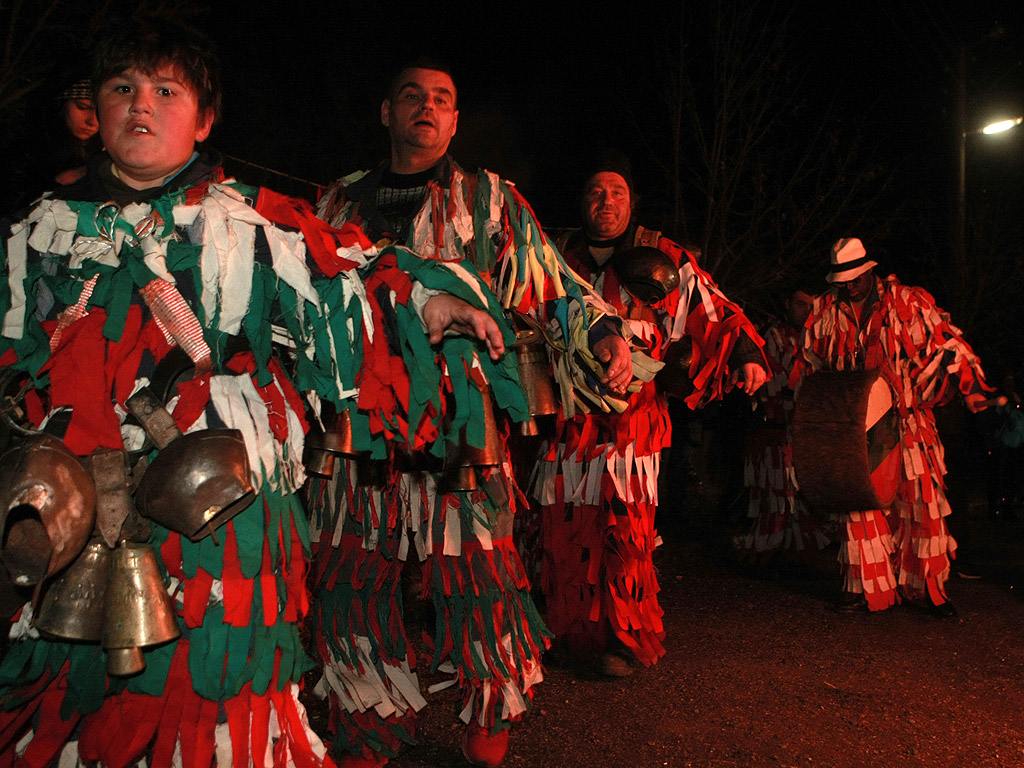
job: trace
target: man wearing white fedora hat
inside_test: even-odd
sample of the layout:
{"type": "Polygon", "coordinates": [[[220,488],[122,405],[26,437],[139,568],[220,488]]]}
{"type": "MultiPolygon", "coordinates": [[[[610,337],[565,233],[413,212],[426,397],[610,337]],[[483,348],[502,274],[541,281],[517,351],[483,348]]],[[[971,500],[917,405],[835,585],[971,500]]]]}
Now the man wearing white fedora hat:
{"type": "Polygon", "coordinates": [[[902,285],[893,274],[883,279],[873,274],[878,262],[868,258],[864,244],[857,238],[841,238],[832,246],[828,281],[834,287],[816,300],[804,330],[802,346],[791,382],[794,386],[806,375],[816,370],[879,370],[879,378],[889,384],[899,421],[899,477],[891,508],[852,512],[844,516],[844,538],[839,557],[844,572],[844,594],[838,606],[841,610],[882,610],[903,599],[940,617],[956,615],[944,589],[956,547],[945,520],[951,511],[941,480],[947,470],[932,408],[947,402],[958,392],[972,413],[983,409],[986,386],[979,360],[958,329],[925,289],[902,285]]]}

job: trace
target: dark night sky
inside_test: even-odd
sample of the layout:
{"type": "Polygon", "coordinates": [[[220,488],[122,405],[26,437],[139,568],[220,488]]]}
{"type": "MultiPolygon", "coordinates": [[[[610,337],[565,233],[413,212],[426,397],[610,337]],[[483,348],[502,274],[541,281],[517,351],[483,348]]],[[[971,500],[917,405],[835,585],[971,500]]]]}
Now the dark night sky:
{"type": "MultiPolygon", "coordinates": [[[[217,140],[236,154],[320,182],[382,157],[388,145],[376,117],[387,77],[394,65],[419,54],[430,53],[452,63],[460,89],[460,131],[453,146],[465,165],[481,163],[517,181],[539,208],[557,206],[556,219],[572,213],[564,209],[567,190],[575,190],[581,157],[591,148],[607,144],[621,146],[635,156],[641,188],[652,201],[662,181],[651,160],[667,118],[655,99],[648,99],[642,137],[627,109],[631,96],[653,87],[666,41],[673,42],[676,12],[630,8],[631,13],[599,14],[553,7],[537,11],[524,5],[473,3],[462,14],[430,4],[411,15],[398,13],[390,3],[371,4],[290,2],[288,15],[253,10],[252,4],[219,3],[210,20],[226,61],[227,115],[217,140]],[[650,82],[622,82],[626,71],[650,72],[650,82]]],[[[862,127],[871,150],[923,186],[952,183],[953,120],[952,52],[959,34],[974,41],[971,66],[972,120],[983,120],[1000,98],[1014,114],[1024,111],[1024,2],[877,2],[796,5],[791,21],[792,67],[809,99],[823,110],[832,106],[850,126],[862,127]],[[997,20],[1008,30],[1001,40],[983,38],[997,20]]],[[[999,151],[992,141],[972,142],[972,162],[999,151]]],[[[1014,161],[999,152],[996,164],[1022,163],[1019,150],[1014,161]]],[[[688,3],[682,12],[698,18],[697,4],[688,3]]]]}
{"type": "MultiPolygon", "coordinates": [[[[952,188],[954,166],[953,81],[950,70],[959,39],[971,42],[970,83],[972,123],[981,122],[1000,100],[1011,114],[1024,113],[1024,3],[1019,0],[862,0],[848,3],[768,2],[625,4],[611,12],[596,13],[592,4],[522,3],[424,3],[410,12],[391,2],[307,1],[263,5],[241,0],[222,0],[198,11],[195,19],[219,44],[225,64],[226,115],[212,138],[217,147],[252,161],[322,183],[381,159],[387,151],[386,136],[377,119],[387,77],[397,64],[426,53],[451,63],[460,89],[460,129],[452,148],[465,166],[484,165],[518,182],[546,222],[574,217],[572,202],[585,157],[597,146],[616,145],[632,155],[646,209],[659,211],[665,180],[658,164],[666,157],[667,114],[661,95],[666,52],[678,47],[679,18],[683,18],[692,79],[713,86],[713,63],[702,54],[709,6],[759,7],[768,22],[789,16],[784,78],[808,103],[802,119],[809,125],[826,112],[852,136],[859,131],[870,154],[900,172],[908,189],[952,188]],[[997,21],[1006,30],[1000,39],[985,38],[997,21]]],[[[1024,129],[1007,141],[971,141],[971,177],[1014,168],[1020,174],[1024,129]]],[[[793,125],[792,143],[801,142],[800,125],[793,125]]],[[[136,4],[112,0],[113,7],[136,4]]]]}
{"type": "MultiPolygon", "coordinates": [[[[574,224],[576,195],[587,158],[600,146],[617,146],[632,156],[644,221],[657,223],[669,197],[663,163],[668,155],[668,115],[663,100],[666,53],[677,49],[682,15],[691,77],[704,89],[715,88],[714,62],[706,55],[708,3],[624,4],[613,12],[595,13],[594,4],[424,3],[410,13],[389,2],[293,2],[269,5],[223,0],[199,12],[197,20],[218,42],[225,65],[225,115],[210,143],[226,152],[321,184],[385,157],[388,139],[378,120],[380,101],[394,66],[424,53],[451,63],[460,91],[460,124],[452,151],[466,167],[482,165],[516,181],[547,226],[574,224]]],[[[768,27],[787,16],[786,55],[778,75],[804,106],[776,141],[800,147],[810,129],[827,117],[839,142],[857,142],[859,162],[880,165],[886,177],[885,195],[905,206],[896,222],[876,234],[872,252],[888,259],[906,281],[928,282],[931,251],[947,251],[956,177],[954,61],[960,42],[968,42],[969,125],[982,125],[994,114],[1024,115],[1024,1],[1015,0],[863,0],[845,3],[736,2],[722,6],[757,7],[768,27]]],[[[1024,128],[1001,137],[971,137],[968,146],[968,204],[971,211],[987,206],[1015,228],[1016,251],[1020,251],[1024,224],[1024,128]]],[[[687,205],[696,201],[699,166],[689,180],[687,205]]],[[[278,178],[247,179],[296,193],[278,178]]]]}
{"type": "MultiPolygon", "coordinates": [[[[320,183],[379,161],[387,154],[387,138],[377,115],[392,68],[424,53],[451,63],[460,91],[460,124],[452,151],[464,166],[485,166],[517,182],[546,226],[575,225],[576,196],[587,159],[601,146],[617,146],[632,157],[644,221],[659,226],[670,195],[662,165],[668,154],[668,114],[662,97],[666,52],[678,48],[681,13],[689,68],[699,88],[715,87],[714,64],[706,54],[708,3],[633,4],[603,15],[581,6],[474,3],[456,13],[456,5],[423,4],[417,11],[400,13],[392,3],[289,3],[289,14],[254,11],[252,4],[218,3],[209,22],[226,62],[226,116],[214,143],[235,155],[320,183]]],[[[981,126],[996,116],[1024,114],[1024,3],[1019,0],[865,0],[847,3],[757,3],[768,27],[787,18],[786,53],[779,75],[804,106],[778,140],[797,147],[807,140],[806,132],[827,118],[839,142],[858,143],[858,162],[880,167],[879,200],[886,194],[901,214],[883,228],[830,232],[812,246],[823,257],[834,238],[855,233],[866,238],[873,255],[907,282],[924,283],[946,306],[955,306],[951,286],[942,284],[949,255],[956,175],[955,62],[960,43],[968,43],[968,125],[981,126]]],[[[970,137],[968,145],[968,211],[988,205],[1013,230],[1014,251],[1022,252],[1024,128],[1000,137],[970,137]]],[[[699,207],[694,183],[686,207],[699,207]]],[[[281,187],[279,180],[267,177],[256,180],[281,187]]]]}

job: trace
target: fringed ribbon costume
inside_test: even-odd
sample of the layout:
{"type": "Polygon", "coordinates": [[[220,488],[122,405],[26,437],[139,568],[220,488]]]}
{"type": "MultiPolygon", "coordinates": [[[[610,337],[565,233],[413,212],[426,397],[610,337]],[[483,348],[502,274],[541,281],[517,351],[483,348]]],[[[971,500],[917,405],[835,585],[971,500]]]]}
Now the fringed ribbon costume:
{"type": "Polygon", "coordinates": [[[891,510],[871,510],[851,513],[845,523],[845,540],[840,550],[846,592],[865,594],[870,610],[882,610],[897,602],[897,584],[907,596],[940,605],[946,601],[944,587],[956,546],[944,519],[950,512],[942,479],[946,469],[933,409],[958,394],[966,395],[987,389],[979,360],[945,312],[937,307],[931,295],[922,288],[904,286],[893,276],[876,280],[859,322],[851,304],[838,298],[837,288],[815,300],[790,381],[795,390],[804,376],[815,370],[880,370],[880,377],[889,384],[900,419],[900,476],[891,510]]]}
{"type": "Polygon", "coordinates": [[[748,432],[744,454],[744,482],[749,492],[748,517],[752,520],[751,529],[739,542],[739,551],[755,563],[764,564],[772,557],[779,554],[797,562],[805,551],[822,549],[828,542],[817,522],[798,496],[792,449],[794,402],[794,393],[789,387],[789,375],[802,338],[802,332],[786,323],[775,322],[763,332],[766,356],[771,367],[770,377],[761,391],[765,420],[764,425],[748,432]]]}
{"type": "MultiPolygon", "coordinates": [[[[424,592],[433,599],[437,624],[431,669],[454,672],[463,693],[462,719],[495,731],[520,718],[528,707],[534,686],[543,679],[539,658],[550,637],[532,602],[528,580],[512,539],[512,515],[526,504],[506,459],[476,492],[445,492],[435,471],[391,465],[388,479],[377,485],[357,485],[351,463],[329,482],[314,480],[309,487],[314,515],[314,613],[325,670],[322,690],[330,695],[336,743],[342,750],[393,756],[401,742],[411,742],[415,713],[425,705],[414,672],[414,656],[405,635],[399,578],[412,539],[418,557],[425,561],[424,592]]],[[[357,223],[377,242],[402,242],[424,260],[451,263],[465,259],[491,285],[504,311],[532,321],[547,337],[563,399],[580,396],[599,401],[605,396],[589,346],[601,332],[619,332],[613,320],[598,329],[594,322],[606,309],[596,297],[584,293],[542,231],[526,201],[510,183],[487,171],[468,174],[446,156],[429,174],[421,189],[407,195],[404,221],[381,213],[389,194],[399,198],[404,191],[389,189],[385,167],[344,178],[326,192],[317,212],[331,224],[357,223]]],[[[482,359],[467,359],[464,364],[478,376],[482,359]]]]}
{"type": "MultiPolygon", "coordinates": [[[[666,399],[653,382],[644,382],[615,410],[560,413],[557,431],[534,482],[533,493],[542,506],[542,587],[547,599],[547,620],[556,637],[577,657],[594,658],[611,645],[624,646],[641,664],[652,665],[664,654],[662,612],[657,595],[659,587],[651,556],[661,541],[655,528],[660,451],[671,443],[671,430],[666,399]]],[[[758,348],[763,342],[741,310],[724,296],[693,256],[659,233],[639,228],[627,231],[617,248],[654,244],[679,267],[680,289],[649,307],[636,302],[620,285],[613,270],[598,266],[581,232],[571,237],[563,250],[569,266],[593,282],[596,289],[627,321],[633,336],[654,360],[663,360],[671,343],[692,345],[692,361],[688,372],[695,388],[685,399],[692,409],[723,394],[737,342],[745,337],[749,362],[764,362],[758,348]]]]}
{"type": "MultiPolygon", "coordinates": [[[[13,644],[0,666],[0,765],[37,766],[96,761],[111,768],[124,768],[145,759],[152,768],[211,766],[333,766],[319,737],[309,727],[297,696],[303,673],[312,666],[299,640],[299,623],[308,610],[309,525],[296,493],[304,482],[303,449],[307,420],[303,390],[358,414],[360,442],[381,451],[386,437],[414,443],[437,439],[441,428],[440,373],[416,310],[418,290],[439,290],[454,283],[477,308],[494,308],[494,298],[441,265],[427,265],[400,249],[385,249],[378,259],[358,228],[334,230],[315,217],[309,204],[224,179],[217,163],[198,160],[147,200],[122,204],[109,201],[97,171],[56,198],[44,196],[24,219],[4,228],[0,248],[4,269],[0,300],[2,362],[32,378],[27,410],[36,424],[53,409],[73,408],[64,442],[81,457],[98,448],[129,448],[124,403],[176,346],[188,352],[197,375],[179,385],[168,409],[183,432],[221,425],[242,431],[257,492],[255,501],[211,536],[194,542],[153,522],[151,540],[177,608],[181,639],[145,649],[146,669],[132,678],[107,677],[105,652],[98,644],[62,642],[41,637],[31,625],[30,605],[22,609],[12,632],[13,644]],[[276,352],[281,342],[293,350],[282,358],[276,352]],[[423,283],[411,277],[422,264],[423,283]]],[[[493,365],[487,372],[500,403],[514,411],[522,405],[515,375],[493,365]]],[[[443,347],[449,364],[471,355],[469,340],[453,339],[443,347]]],[[[472,397],[470,376],[451,377],[472,397]]]]}

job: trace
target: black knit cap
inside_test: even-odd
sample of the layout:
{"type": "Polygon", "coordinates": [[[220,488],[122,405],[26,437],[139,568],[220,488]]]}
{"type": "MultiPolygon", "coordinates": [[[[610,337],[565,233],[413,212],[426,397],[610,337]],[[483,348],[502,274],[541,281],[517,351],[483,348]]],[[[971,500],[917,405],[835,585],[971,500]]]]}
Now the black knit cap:
{"type": "Polygon", "coordinates": [[[634,190],[630,160],[621,152],[612,148],[604,148],[597,154],[589,165],[589,170],[585,177],[585,185],[598,173],[605,172],[612,172],[618,174],[624,179],[632,194],[634,190]]]}

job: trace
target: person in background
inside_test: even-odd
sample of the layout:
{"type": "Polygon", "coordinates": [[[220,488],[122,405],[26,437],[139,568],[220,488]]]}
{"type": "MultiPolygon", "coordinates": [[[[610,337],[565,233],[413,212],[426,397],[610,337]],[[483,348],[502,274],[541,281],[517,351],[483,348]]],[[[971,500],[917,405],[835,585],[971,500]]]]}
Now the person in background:
{"type": "MultiPolygon", "coordinates": [[[[532,493],[542,507],[542,588],[547,602],[546,618],[565,656],[594,665],[607,677],[631,675],[637,663],[650,667],[665,653],[658,581],[651,556],[660,542],[655,526],[660,455],[672,438],[663,378],[655,378],[631,391],[624,409],[610,412],[561,410],[555,434],[537,471],[532,493]]],[[[582,187],[582,228],[569,235],[562,250],[569,267],[588,281],[627,323],[634,337],[654,360],[669,360],[679,353],[692,356],[681,375],[694,386],[684,402],[695,409],[736,385],[750,395],[767,380],[761,338],[738,306],[726,298],[689,252],[656,231],[638,225],[634,218],[635,196],[629,160],[618,152],[605,152],[594,163],[582,187]],[[637,286],[647,288],[653,278],[659,287],[658,295],[641,297],[637,286]]]]}
{"type": "Polygon", "coordinates": [[[744,479],[749,492],[748,518],[752,521],[750,531],[737,542],[739,557],[752,566],[768,569],[778,557],[797,563],[804,561],[810,552],[819,550],[827,545],[827,538],[798,495],[792,449],[794,402],[794,393],[789,387],[790,374],[802,339],[803,329],[814,300],[813,288],[805,283],[788,291],[783,303],[783,316],[769,325],[762,333],[772,376],[759,393],[764,415],[764,424],[748,432],[745,450],[744,479]]]}
{"type": "MultiPolygon", "coordinates": [[[[542,676],[540,657],[549,637],[532,601],[528,580],[512,537],[514,514],[527,507],[506,454],[501,463],[485,471],[476,490],[450,490],[441,474],[419,455],[403,455],[389,465],[387,476],[371,484],[359,482],[350,462],[331,479],[311,482],[308,495],[314,516],[314,622],[326,640],[321,650],[338,748],[346,752],[344,765],[382,765],[405,743],[412,743],[416,712],[425,705],[412,671],[412,655],[406,640],[404,611],[396,587],[410,549],[425,563],[422,592],[432,597],[438,628],[432,668],[450,664],[463,691],[464,755],[475,765],[498,765],[507,753],[511,724],[522,717],[542,676]]],[[[620,400],[632,377],[632,355],[614,312],[575,279],[545,235],[526,200],[511,183],[488,171],[466,172],[448,152],[459,122],[458,90],[449,70],[437,61],[417,60],[397,70],[379,112],[390,139],[390,158],[373,170],[354,173],[330,186],[319,203],[318,214],[330,224],[357,223],[376,243],[402,243],[426,261],[462,261],[486,280],[518,328],[543,331],[564,401],[596,404],[620,400]]]]}
{"type": "Polygon", "coordinates": [[[891,510],[869,510],[845,514],[839,559],[844,573],[843,593],[836,608],[843,611],[884,610],[902,599],[940,618],[957,615],[944,590],[957,545],[945,523],[950,511],[943,484],[946,467],[933,409],[959,394],[972,414],[985,408],[985,382],[980,361],[949,317],[923,288],[902,285],[894,274],[884,279],[875,276],[876,261],[868,257],[863,243],[858,238],[841,238],[831,247],[828,281],[833,287],[813,303],[789,384],[795,391],[804,377],[818,370],[852,371],[877,369],[890,388],[899,417],[899,479],[891,510]],[[890,532],[889,517],[895,521],[895,532],[890,532]]]}
{"type": "Polygon", "coordinates": [[[63,150],[58,152],[58,165],[60,169],[54,180],[61,185],[69,185],[85,176],[89,159],[102,148],[102,144],[91,85],[89,78],[82,78],[68,85],[60,94],[61,112],[66,132],[60,145],[63,150]]]}
{"type": "MultiPolygon", "coordinates": [[[[415,443],[447,439],[444,418],[458,419],[460,410],[423,412],[418,403],[440,399],[441,358],[456,344],[477,350],[495,388],[510,392],[517,378],[499,363],[510,332],[486,287],[463,271],[419,260],[398,247],[378,252],[355,226],[336,231],[315,217],[309,204],[224,178],[219,155],[203,146],[220,112],[219,64],[209,43],[198,33],[174,24],[138,21],[114,26],[97,50],[93,89],[105,151],[93,157],[85,177],[43,198],[0,228],[0,366],[24,378],[26,429],[67,460],[29,486],[63,490],[77,476],[81,500],[105,490],[93,527],[89,504],[43,507],[38,493],[21,500],[18,515],[0,517],[3,570],[37,563],[32,547],[18,548],[26,529],[57,553],[128,552],[153,568],[129,570],[130,587],[110,597],[112,580],[70,584],[80,620],[103,616],[102,632],[69,635],[37,632],[30,602],[15,615],[10,646],[0,663],[0,757],[5,765],[97,764],[107,766],[333,766],[321,739],[310,727],[298,696],[309,661],[300,641],[299,624],[307,610],[308,520],[296,493],[302,485],[307,399],[347,409],[358,417],[356,439],[369,446],[401,437],[415,443]],[[130,405],[149,388],[168,421],[185,435],[145,443],[136,417],[158,411],[130,405]],[[182,502],[155,520],[141,488],[152,481],[182,502]],[[78,457],[112,457],[121,470],[83,480],[78,457]],[[189,463],[207,438],[219,441],[213,463],[189,463]],[[169,594],[160,635],[143,629],[169,594]],[[134,501],[125,499],[129,469],[142,480],[134,501]],[[193,447],[166,463],[179,440],[193,447]],[[113,663],[136,650],[130,669],[113,663]],[[238,447],[224,467],[225,445],[238,447]]],[[[466,392],[478,391],[474,379],[452,375],[466,392]]],[[[56,583],[31,572],[45,595],[56,583]]],[[[22,466],[16,452],[4,466],[22,466]]]]}

